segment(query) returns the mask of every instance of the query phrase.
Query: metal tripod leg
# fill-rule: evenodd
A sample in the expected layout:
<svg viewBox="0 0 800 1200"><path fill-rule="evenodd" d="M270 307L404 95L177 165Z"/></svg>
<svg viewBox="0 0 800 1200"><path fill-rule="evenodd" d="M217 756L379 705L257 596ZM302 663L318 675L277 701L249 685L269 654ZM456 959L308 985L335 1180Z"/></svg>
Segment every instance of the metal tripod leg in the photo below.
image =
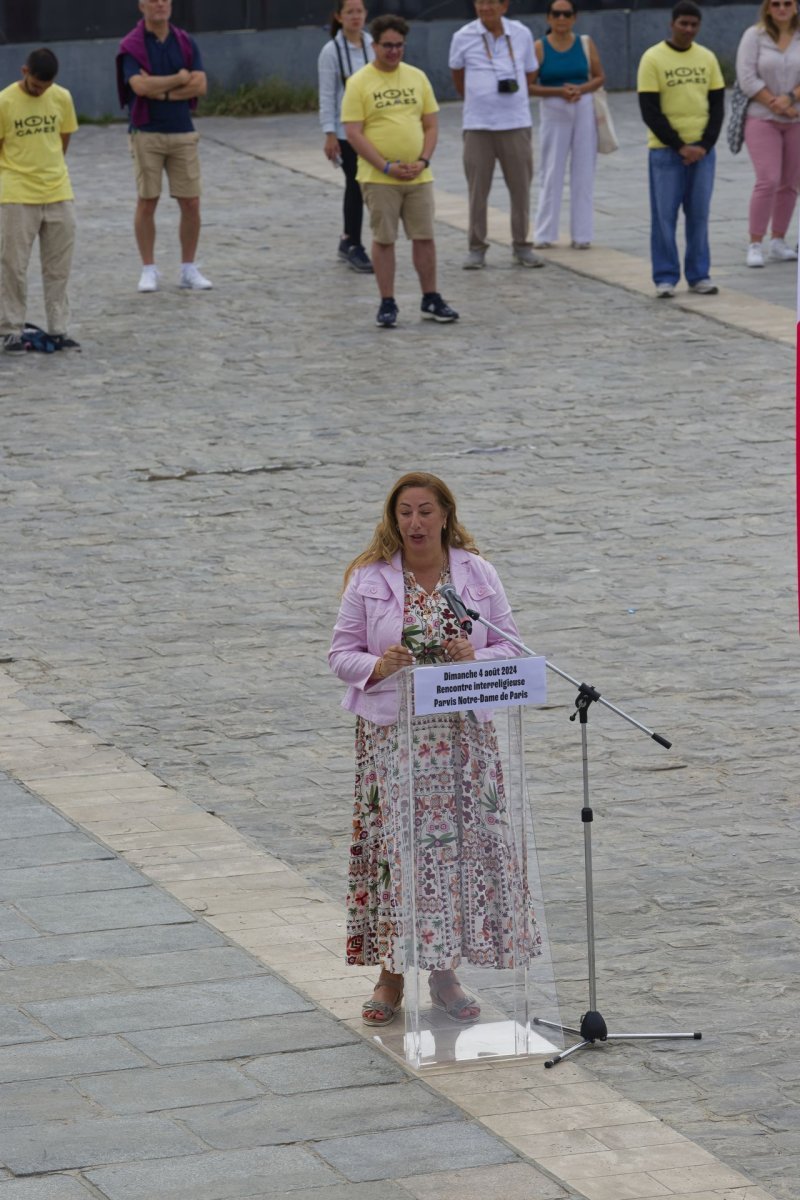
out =
<svg viewBox="0 0 800 1200"><path fill-rule="evenodd" d="M583 808L581 814L584 830L587 941L588 955L589 1010L583 1015L579 1029L533 1017L533 1024L576 1036L583 1040L545 1061L545 1067L550 1068L577 1052L597 1043L621 1040L701 1040L701 1032L683 1033L609 1033L603 1015L596 1009L596 979L591 828L593 820L589 791L587 723L589 707L593 700L599 699L599 693L589 685L581 684L573 718L579 716L581 732L583 790Z"/></svg>
<svg viewBox="0 0 800 1200"><path fill-rule="evenodd" d="M544 1062L545 1067L549 1069L576 1052L596 1044L597 1040L605 1042L620 1040L702 1040L702 1032L682 1033L655 1032L638 1034L630 1033L609 1033L602 1039L585 1039L568 1048L563 1052ZM544 1026L581 1037L580 1030L534 1018L534 1024Z"/></svg>

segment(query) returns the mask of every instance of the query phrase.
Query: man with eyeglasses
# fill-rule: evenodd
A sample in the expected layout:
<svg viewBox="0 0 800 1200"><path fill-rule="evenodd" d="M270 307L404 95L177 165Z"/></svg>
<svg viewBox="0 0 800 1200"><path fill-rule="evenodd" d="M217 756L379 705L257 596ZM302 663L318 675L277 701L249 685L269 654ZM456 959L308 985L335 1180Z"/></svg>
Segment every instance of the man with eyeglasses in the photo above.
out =
<svg viewBox="0 0 800 1200"><path fill-rule="evenodd" d="M724 80L716 56L709 50L694 43L701 24L701 11L692 0L679 0L671 12L670 38L646 50L639 63L637 86L641 115L648 129L652 272L657 298L673 298L681 272L676 237L679 210L684 208L686 244L684 271L690 291L701 295L717 294L719 288L711 281L708 224L715 169L715 144L721 130L724 114Z"/></svg>
<svg viewBox="0 0 800 1200"><path fill-rule="evenodd" d="M395 244L401 218L407 238L412 241L412 259L422 288L421 317L443 323L457 321L459 314L447 304L437 290L434 227L433 177L430 166L438 135L438 106L429 80L423 72L402 62L409 26L401 17L387 15L374 19L370 28L375 59L348 78L340 114L347 139L358 155L357 176L369 214L373 236L372 261L381 300L375 323L382 328L394 328L399 311L394 295L395 267Z"/></svg>
<svg viewBox="0 0 800 1200"><path fill-rule="evenodd" d="M476 19L455 32L451 41L449 63L456 91L463 99L463 164L468 185L469 207L468 253L462 264L465 269L483 269L489 244L487 240L487 207L495 166L499 162L510 198L513 261L525 267L542 267L545 262L534 253L529 237L530 213L530 190L533 172L532 127L529 93L538 66L531 31L520 22L506 19L510 0L475 0Z"/></svg>

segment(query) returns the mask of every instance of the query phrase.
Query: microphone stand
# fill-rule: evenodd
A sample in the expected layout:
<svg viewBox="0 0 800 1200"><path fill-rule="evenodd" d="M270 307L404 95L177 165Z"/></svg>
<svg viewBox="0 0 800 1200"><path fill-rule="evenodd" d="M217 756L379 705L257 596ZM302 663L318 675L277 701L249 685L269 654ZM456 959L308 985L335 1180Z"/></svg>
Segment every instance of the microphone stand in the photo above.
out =
<svg viewBox="0 0 800 1200"><path fill-rule="evenodd" d="M588 763L588 713L592 703L600 703L666 749L671 749L671 742L605 699L595 687L577 680L546 659L546 668L579 689L574 711L570 716L571 722L578 716L581 732L583 790L583 806L581 813L584 835L585 883L588 956L589 1008L580 1019L580 1027L576 1028L534 1017L533 1024L578 1036L580 1041L544 1063L545 1068L551 1068L571 1055L595 1043L622 1040L701 1040L702 1032L683 1032L623 1033L609 1032L604 1018L597 1009L591 827L594 817L590 805ZM441 590L466 632L466 618L476 621L518 647L527 655L536 656L534 652L519 639L492 623L475 610L469 609L451 585Z"/></svg>

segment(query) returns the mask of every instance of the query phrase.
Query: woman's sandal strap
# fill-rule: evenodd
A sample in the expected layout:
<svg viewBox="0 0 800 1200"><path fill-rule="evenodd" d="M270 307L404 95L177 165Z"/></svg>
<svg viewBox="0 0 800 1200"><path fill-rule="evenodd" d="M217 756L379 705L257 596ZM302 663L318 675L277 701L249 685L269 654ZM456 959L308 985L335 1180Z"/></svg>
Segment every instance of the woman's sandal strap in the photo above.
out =
<svg viewBox="0 0 800 1200"><path fill-rule="evenodd" d="M478 1018L473 1016L463 1017L459 1015L466 1009L476 1008L480 1014L480 1005L476 998L465 991L463 998L457 999L446 1005L435 987L431 986L430 991L431 999L434 1005L445 1012L449 1018L457 1022L465 1024L474 1022Z"/></svg>
<svg viewBox="0 0 800 1200"><path fill-rule="evenodd" d="M394 1016L397 1010L396 1007L389 1003L370 999L363 1004L362 1009L362 1014L373 1012L381 1014L385 1020ZM374 1023L379 1024L382 1022L375 1022Z"/></svg>

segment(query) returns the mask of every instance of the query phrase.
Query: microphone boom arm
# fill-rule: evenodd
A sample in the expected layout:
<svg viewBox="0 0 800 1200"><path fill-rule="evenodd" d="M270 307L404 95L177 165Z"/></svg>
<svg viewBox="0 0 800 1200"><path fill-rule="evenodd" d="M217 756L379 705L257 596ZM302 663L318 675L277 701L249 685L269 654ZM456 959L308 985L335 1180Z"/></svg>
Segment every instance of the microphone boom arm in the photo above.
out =
<svg viewBox="0 0 800 1200"><path fill-rule="evenodd" d="M579 695L575 708L580 712L585 710L591 702L598 702L651 738L665 749L671 749L672 743L607 700L592 686L579 681L549 661L545 659L547 669L578 688ZM528 655L536 657L536 652L527 646L522 640L497 626L477 612L466 607L462 599L461 604L468 616L485 627L500 635L503 639L512 643Z"/></svg>

